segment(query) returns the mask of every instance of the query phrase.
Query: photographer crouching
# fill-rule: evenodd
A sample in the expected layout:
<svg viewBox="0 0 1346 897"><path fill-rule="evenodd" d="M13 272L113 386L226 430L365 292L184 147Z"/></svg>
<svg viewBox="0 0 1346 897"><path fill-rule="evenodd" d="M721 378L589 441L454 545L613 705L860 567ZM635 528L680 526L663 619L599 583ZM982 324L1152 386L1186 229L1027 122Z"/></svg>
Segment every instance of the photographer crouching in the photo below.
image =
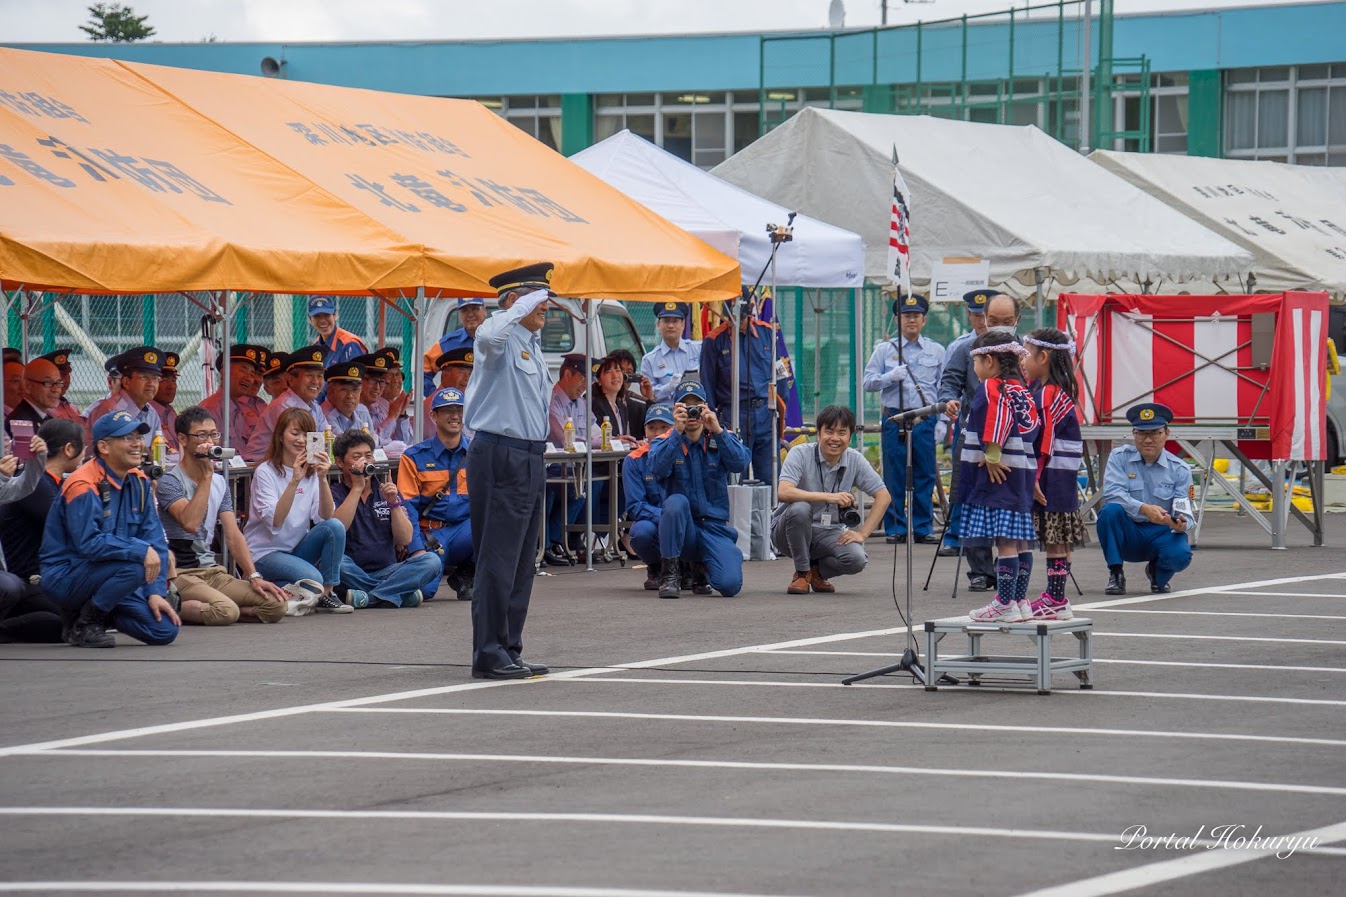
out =
<svg viewBox="0 0 1346 897"><path fill-rule="evenodd" d="M787 590L788 594L833 593L832 576L859 574L868 563L863 543L880 523L892 499L883 481L861 452L849 447L856 425L855 414L848 408L834 404L823 409L816 418L817 443L793 446L787 455L780 471L778 489L779 502L772 516L772 540L776 553L792 557L795 571ZM867 516L862 520L854 491L857 487L875 500Z"/></svg>

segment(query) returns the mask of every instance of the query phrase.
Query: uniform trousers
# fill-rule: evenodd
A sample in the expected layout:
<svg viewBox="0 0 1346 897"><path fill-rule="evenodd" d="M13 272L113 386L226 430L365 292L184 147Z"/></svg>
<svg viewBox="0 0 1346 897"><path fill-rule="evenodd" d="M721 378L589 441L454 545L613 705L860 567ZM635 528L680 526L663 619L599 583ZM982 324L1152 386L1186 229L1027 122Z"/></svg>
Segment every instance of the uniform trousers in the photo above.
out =
<svg viewBox="0 0 1346 897"><path fill-rule="evenodd" d="M657 565L661 558L660 545L659 526L656 521L644 520L639 520L632 523L630 530L630 541L633 549L642 562L650 566Z"/></svg>
<svg viewBox="0 0 1346 897"><path fill-rule="evenodd" d="M751 478L766 484L774 484L778 469L777 440L772 413L766 399L761 398L751 399L741 396L739 414L739 434L751 454Z"/></svg>
<svg viewBox="0 0 1346 897"><path fill-rule="evenodd" d="M1147 522L1136 523L1120 504L1106 504L1098 511L1097 534L1107 565L1114 566L1129 562L1133 563L1155 561L1154 584L1160 586L1166 586L1175 574L1189 567L1192 557L1192 551L1186 534L1174 532L1168 525Z"/></svg>
<svg viewBox="0 0 1346 897"><path fill-rule="evenodd" d="M542 455L543 443L536 443L536 452L525 446L526 442L480 431L469 445L467 472L469 491L472 547L477 569L472 605L473 633L473 669L484 671L510 665L518 659L522 650L522 633L530 600L536 566L536 553L544 500L546 475Z"/></svg>
<svg viewBox="0 0 1346 897"><path fill-rule="evenodd" d="M885 408L881 436L883 478L892 500L884 516L885 533L890 536L904 537L907 530L905 500L906 478L906 441L900 427L887 419L890 415L898 413L897 409ZM932 531L933 511L932 498L936 473L935 448L934 443L936 420L933 415L919 422L910 432L913 450L913 506L911 510L912 526L916 536L928 535Z"/></svg>
<svg viewBox="0 0 1346 897"><path fill-rule="evenodd" d="M443 571L471 563L473 556L473 544L470 517L455 524L422 531L433 536L443 549L441 560Z"/></svg>
<svg viewBox="0 0 1346 897"><path fill-rule="evenodd" d="M141 561L96 561L55 566L43 572L44 589L70 619L78 615L84 604L90 602L107 617L108 626L147 644L166 645L175 640L179 629L164 612L157 621L149 607L150 586L145 580L145 568Z"/></svg>
<svg viewBox="0 0 1346 897"><path fill-rule="evenodd" d="M865 568L868 556L860 543L838 544L837 540L847 529L841 525L822 526L813 521L811 503L804 501L790 503L772 527L773 546L778 555L788 555L793 559L796 572L806 572L816 563L823 578L828 579L841 575L857 574Z"/></svg>
<svg viewBox="0 0 1346 897"><path fill-rule="evenodd" d="M419 589L423 596L433 597L443 569L437 555L426 552L378 569L367 570L359 566L348 556L342 557L340 577L341 583L348 588L367 592L372 598L401 607L406 596Z"/></svg>
<svg viewBox="0 0 1346 897"><path fill-rule="evenodd" d="M231 575L221 566L216 565L205 568L180 569L173 583L183 601L197 601L202 603L202 625L228 625L238 621L242 607L253 607L260 622L272 623L280 621L286 614L287 601L257 591L247 582Z"/></svg>
<svg viewBox="0 0 1346 897"><path fill-rule="evenodd" d="M725 597L733 597L741 590L743 556L737 545L737 531L725 521L708 519L694 520L688 498L681 494L671 494L664 498L659 526L660 553L663 558L678 558L684 561L706 563L708 583Z"/></svg>

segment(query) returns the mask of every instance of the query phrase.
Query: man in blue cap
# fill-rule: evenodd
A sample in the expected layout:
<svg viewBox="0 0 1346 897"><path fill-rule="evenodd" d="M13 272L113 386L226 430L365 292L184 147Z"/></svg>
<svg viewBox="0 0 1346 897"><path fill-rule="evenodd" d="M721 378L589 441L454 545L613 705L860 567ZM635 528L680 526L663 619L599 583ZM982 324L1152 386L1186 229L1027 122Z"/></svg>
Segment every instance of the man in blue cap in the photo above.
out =
<svg viewBox="0 0 1346 897"><path fill-rule="evenodd" d="M413 548L423 548L439 557L443 573L460 601L472 601L475 577L466 464L470 440L463 434L464 393L456 388L442 388L431 396L430 415L435 427L435 435L405 450L399 462L398 485L403 498L414 512L419 531L419 541L413 541Z"/></svg>
<svg viewBox="0 0 1346 897"><path fill-rule="evenodd" d="M154 346L141 346L126 351L112 360L113 367L120 372L118 391L91 407L87 413L86 444L91 445L96 441L92 434L92 425L102 417L119 410L128 412L131 416L147 425L151 440L162 428L162 420L151 402L157 394L166 354Z"/></svg>
<svg viewBox="0 0 1346 897"><path fill-rule="evenodd" d="M889 418L894 415L936 403L945 349L934 341L921 335L929 307L926 296L911 294L893 300L892 311L899 320L900 333L896 337L878 344L866 365L862 383L864 391L880 393L883 417L881 439L883 480L893 500L883 518L888 543L906 542L907 533L907 511L905 504L907 437L912 440L913 486L913 506L910 510L913 541L918 543L937 542L939 537L932 533L933 509L932 499L936 474L935 443L936 415L929 415L906 432Z"/></svg>
<svg viewBox="0 0 1346 897"><path fill-rule="evenodd" d="M457 303L458 316L462 326L443 335L423 356L424 393L431 394L435 388L434 378L439 366L439 357L454 349L471 349L477 329L486 319L484 299L480 297L465 297L459 299Z"/></svg>
<svg viewBox="0 0 1346 897"><path fill-rule="evenodd" d="M554 265L543 262L504 272L489 281L499 294L500 310L477 329L474 345L474 369L465 398L465 424L474 434L468 449L467 477L473 554L477 571L472 602L473 634L472 677L483 679L517 679L546 674L547 666L522 660L522 633L530 601L545 490L544 454L547 446L550 378L540 339L552 293L550 287Z"/></svg>
<svg viewBox="0 0 1346 897"><path fill-rule="evenodd" d="M969 407L978 382L970 367L970 350L972 341L986 331L986 307L995 292L986 287L966 292L962 297L970 330L955 338L946 349L945 363L937 392L939 402L956 400ZM956 557L959 553L959 536L962 505L957 501L960 465L957 460L961 447L961 418L955 415L951 444L953 448L954 463L949 491L950 515L943 543L937 553L943 557Z"/></svg>
<svg viewBox="0 0 1346 897"><path fill-rule="evenodd" d="M659 587L660 551L658 526L662 513L664 494L662 486L650 468L649 449L655 442L673 429L674 419L672 407L666 403L657 403L647 408L644 426L644 435L648 441L633 449L622 462L622 473L625 499L625 512L631 522L630 541L636 554L647 566L647 577L643 588L652 591Z"/></svg>
<svg viewBox="0 0 1346 897"><path fill-rule="evenodd" d="M1104 503L1098 512L1097 533L1109 571L1106 595L1126 594L1124 562L1146 562L1145 571L1152 593L1168 593L1172 576L1188 568L1193 554L1186 534L1194 520L1191 470L1187 464L1165 449L1173 413L1166 405L1145 402L1128 408L1127 417L1132 426L1133 445L1120 446L1110 454L1104 475Z"/></svg>
<svg viewBox="0 0 1346 897"><path fill-rule="evenodd" d="M770 484L775 476L773 457L778 444L770 404L774 335L770 324L753 316L752 289L745 286L739 301L738 352L740 357L738 433L752 453L752 474L755 479ZM731 419L733 407L733 350L732 321L726 313L725 320L702 341L699 370L702 382L713 409L721 419Z"/></svg>
<svg viewBox="0 0 1346 897"><path fill-rule="evenodd" d="M105 631L109 627L148 644L170 644L176 637L182 622L167 599L168 544L158 513L153 485L139 467L146 457L145 437L151 432L147 424L120 408L100 417L92 426L92 458L67 477L47 520L39 559L43 589L63 609L66 618L65 641L75 647L113 647L116 641Z"/></svg>
<svg viewBox="0 0 1346 897"><path fill-rule="evenodd" d="M339 327L335 298L329 295L317 295L311 297L308 304L308 311L310 322L319 335L314 345L321 345L326 351L326 364L330 366L350 361L369 351L358 336Z"/></svg>
<svg viewBox="0 0 1346 897"><path fill-rule="evenodd" d="M665 494L659 529L661 564L659 592L660 598L680 598L682 562L693 563L693 594L709 594L712 587L726 597L733 597L741 590L743 555L737 545L737 532L729 523L728 475L746 472L751 459L749 451L734 435L724 429L706 401L706 395L700 383L686 380L676 386L673 430L653 442L650 452L650 468Z"/></svg>
<svg viewBox="0 0 1346 897"><path fill-rule="evenodd" d="M700 362L701 352L701 341L682 340L689 309L682 303L667 301L656 304L657 328L662 339L661 343L646 354L641 361L640 373L650 381L654 398L657 402L674 402L673 392L688 371L697 369Z"/></svg>

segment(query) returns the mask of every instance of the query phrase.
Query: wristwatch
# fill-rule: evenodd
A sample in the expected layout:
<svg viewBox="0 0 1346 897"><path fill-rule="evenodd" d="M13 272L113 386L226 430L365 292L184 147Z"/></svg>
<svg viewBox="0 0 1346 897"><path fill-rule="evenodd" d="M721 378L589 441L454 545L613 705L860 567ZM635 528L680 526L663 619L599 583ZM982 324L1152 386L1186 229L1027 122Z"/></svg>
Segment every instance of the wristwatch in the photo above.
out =
<svg viewBox="0 0 1346 897"><path fill-rule="evenodd" d="M255 571L247 577L248 581L256 579L261 579L263 575L259 572Z"/></svg>

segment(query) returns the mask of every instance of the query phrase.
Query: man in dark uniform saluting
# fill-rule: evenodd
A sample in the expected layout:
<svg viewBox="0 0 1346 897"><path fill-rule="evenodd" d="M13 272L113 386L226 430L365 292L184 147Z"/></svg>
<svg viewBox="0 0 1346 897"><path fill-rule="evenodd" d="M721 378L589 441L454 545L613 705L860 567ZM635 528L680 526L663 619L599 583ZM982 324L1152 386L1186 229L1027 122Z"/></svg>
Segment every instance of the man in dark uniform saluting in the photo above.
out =
<svg viewBox="0 0 1346 897"><path fill-rule="evenodd" d="M522 660L522 632L530 600L545 490L544 452L546 444L551 383L539 336L546 318L553 264L539 263L505 272L489 280L499 294L499 310L476 330L473 373L466 392L465 426L475 433L468 450L467 473L473 553L477 569L472 605L474 679L514 679L547 674L548 667Z"/></svg>

